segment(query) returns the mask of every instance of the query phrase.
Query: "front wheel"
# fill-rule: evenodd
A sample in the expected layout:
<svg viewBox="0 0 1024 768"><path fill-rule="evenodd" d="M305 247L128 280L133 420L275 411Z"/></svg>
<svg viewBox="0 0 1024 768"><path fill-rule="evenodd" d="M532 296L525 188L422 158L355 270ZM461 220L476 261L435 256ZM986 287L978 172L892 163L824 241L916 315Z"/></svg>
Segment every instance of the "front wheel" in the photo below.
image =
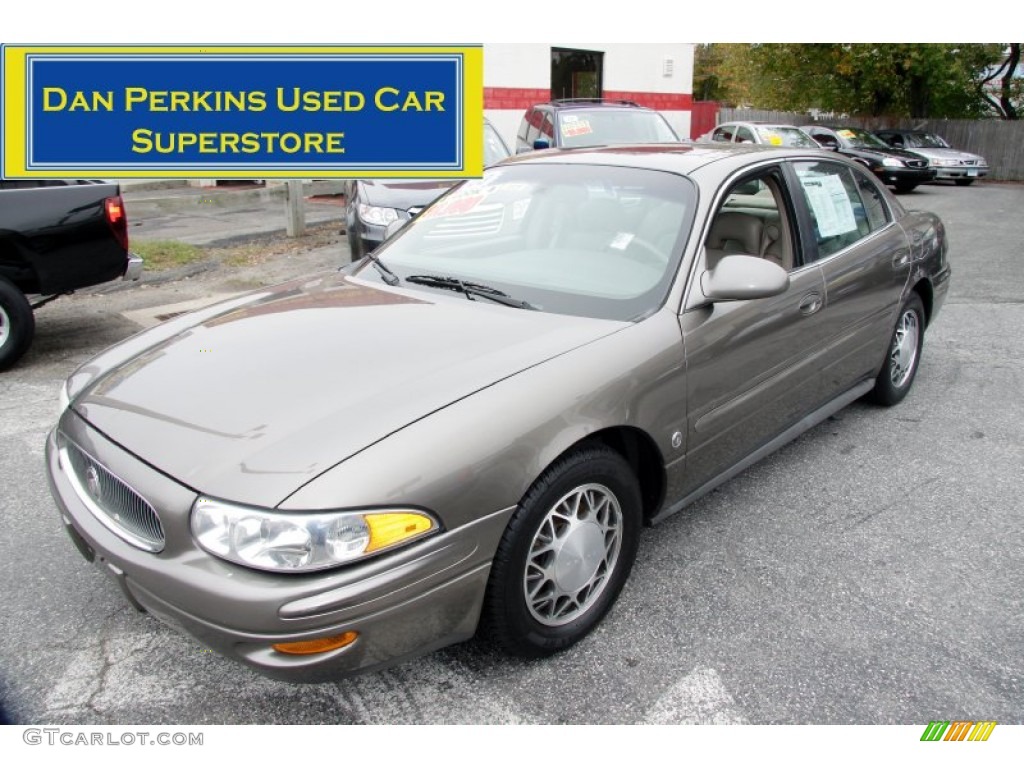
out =
<svg viewBox="0 0 1024 768"><path fill-rule="evenodd" d="M33 311L23 293L7 280L0 278L0 372L15 364L28 348L33 337L35 328Z"/></svg>
<svg viewBox="0 0 1024 768"><path fill-rule="evenodd" d="M629 465L619 454L601 445L572 451L554 464L537 480L520 503L499 544L490 573L482 622L483 635L509 652L524 657L542 657L570 647L592 630L613 605L631 570L636 553L641 522L641 498L638 483Z"/></svg>
<svg viewBox="0 0 1024 768"><path fill-rule="evenodd" d="M908 393L916 375L923 347L925 320L923 303L917 293L913 293L901 308L891 340L886 358L870 396L877 403L888 406L898 404Z"/></svg>
<svg viewBox="0 0 1024 768"><path fill-rule="evenodd" d="M894 184L894 188L897 193L903 194L911 192L917 187L917 183L911 183L902 182Z"/></svg>

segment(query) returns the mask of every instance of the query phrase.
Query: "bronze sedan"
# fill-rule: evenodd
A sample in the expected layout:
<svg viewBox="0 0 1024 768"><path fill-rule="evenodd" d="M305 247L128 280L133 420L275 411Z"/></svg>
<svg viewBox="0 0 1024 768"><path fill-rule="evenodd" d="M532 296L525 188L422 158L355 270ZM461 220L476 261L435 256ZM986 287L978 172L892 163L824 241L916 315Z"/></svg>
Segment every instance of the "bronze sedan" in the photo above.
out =
<svg viewBox="0 0 1024 768"><path fill-rule="evenodd" d="M584 638L612 607L637 557L639 531L683 507L859 397L892 406L907 395L919 367L924 335L947 293L950 270L943 224L933 215L907 212L863 167L825 151L708 145L658 145L543 152L511 160L451 190L370 256L338 272L311 276L171 320L106 351L78 370L66 383L61 417L47 444L49 479L68 532L82 552L117 580L130 602L225 655L291 682L327 680L386 665L483 633L513 654L541 657Z"/></svg>

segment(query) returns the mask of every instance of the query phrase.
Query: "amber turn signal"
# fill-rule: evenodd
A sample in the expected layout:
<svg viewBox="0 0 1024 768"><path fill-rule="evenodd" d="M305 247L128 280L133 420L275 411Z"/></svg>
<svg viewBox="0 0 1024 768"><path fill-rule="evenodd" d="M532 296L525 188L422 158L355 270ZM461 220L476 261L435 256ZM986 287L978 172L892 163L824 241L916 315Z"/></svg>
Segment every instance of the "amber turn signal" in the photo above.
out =
<svg viewBox="0 0 1024 768"><path fill-rule="evenodd" d="M360 633L353 631L349 631L340 635L310 640L273 644L272 648L278 652L293 655L309 655L327 652L352 644L358 637Z"/></svg>

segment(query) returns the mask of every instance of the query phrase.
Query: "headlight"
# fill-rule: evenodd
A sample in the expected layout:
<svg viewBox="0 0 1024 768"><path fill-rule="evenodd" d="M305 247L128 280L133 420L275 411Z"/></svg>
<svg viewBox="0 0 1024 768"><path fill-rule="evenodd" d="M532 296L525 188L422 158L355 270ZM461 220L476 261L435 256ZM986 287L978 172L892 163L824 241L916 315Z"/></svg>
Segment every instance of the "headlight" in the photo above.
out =
<svg viewBox="0 0 1024 768"><path fill-rule="evenodd" d="M375 206L359 203L357 207L357 211L360 219L367 223L376 225L385 226L391 222L397 220L398 216L396 209L392 208Z"/></svg>
<svg viewBox="0 0 1024 768"><path fill-rule="evenodd" d="M427 513L408 509L343 512L287 513L241 506L201 497L194 504L191 517L192 533L201 547L217 557L257 569L282 572L307 572L335 567L413 541L439 529L438 523Z"/></svg>
<svg viewBox="0 0 1024 768"><path fill-rule="evenodd" d="M934 160L930 161L931 164L937 166L956 166L960 164L959 160L939 159Z"/></svg>
<svg viewBox="0 0 1024 768"><path fill-rule="evenodd" d="M889 157L885 157L882 161L882 165L888 167L904 167L904 162L896 158Z"/></svg>

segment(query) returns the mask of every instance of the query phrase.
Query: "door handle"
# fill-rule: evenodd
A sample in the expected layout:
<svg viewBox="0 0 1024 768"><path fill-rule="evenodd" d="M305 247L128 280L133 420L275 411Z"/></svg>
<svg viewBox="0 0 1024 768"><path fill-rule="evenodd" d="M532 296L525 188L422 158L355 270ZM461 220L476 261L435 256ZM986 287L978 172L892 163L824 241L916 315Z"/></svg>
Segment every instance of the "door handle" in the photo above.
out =
<svg viewBox="0 0 1024 768"><path fill-rule="evenodd" d="M821 309L823 303L821 294L817 292L812 292L803 297L799 305L801 313L806 316L814 313Z"/></svg>

